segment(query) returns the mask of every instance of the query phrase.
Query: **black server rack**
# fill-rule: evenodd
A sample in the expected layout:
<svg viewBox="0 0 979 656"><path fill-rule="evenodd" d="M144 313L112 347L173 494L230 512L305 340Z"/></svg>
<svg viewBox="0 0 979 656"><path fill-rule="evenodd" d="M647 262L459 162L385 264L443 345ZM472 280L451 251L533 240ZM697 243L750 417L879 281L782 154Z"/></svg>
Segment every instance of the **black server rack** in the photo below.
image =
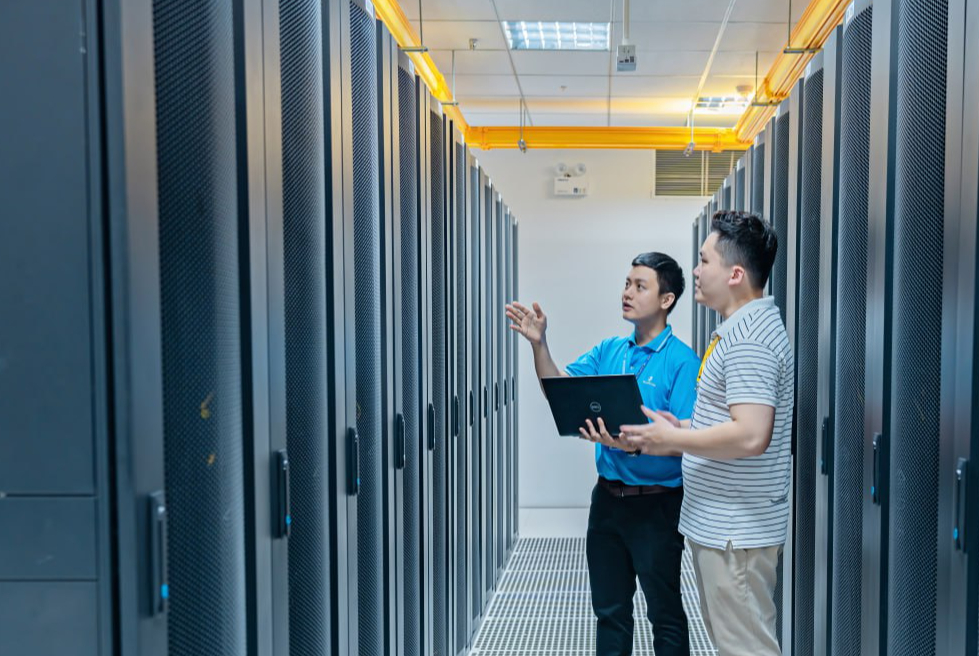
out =
<svg viewBox="0 0 979 656"><path fill-rule="evenodd" d="M940 614L950 616L950 622L959 628L952 631L952 636L964 642L964 651L953 641L949 648L954 653L979 654L979 564L975 555L979 552L979 490L976 460L979 449L979 419L975 410L979 407L979 386L975 379L975 354L979 353L976 335L978 305L975 297L979 286L977 260L977 215L979 211L979 116L973 111L962 115L962 132L960 213L962 218L959 233L961 274L955 305L960 309L954 329L959 340L954 352L960 355L958 362L964 364L955 374L956 421L954 458L956 477L953 536L959 539L951 562L952 568L950 598L955 602ZM979 77L976 66L979 61L979 40L976 36L979 25L979 6L968 4L963 17L959 2L951 6L950 25L956 20L961 21L960 34L964 31L965 43L961 50L963 73L963 107L975 107L979 101Z"/></svg>
<svg viewBox="0 0 979 656"><path fill-rule="evenodd" d="M396 193L397 210L394 214L392 268L396 273L391 305L394 318L395 368L395 428L394 459L400 472L398 488L401 496L398 546L401 552L395 567L400 567L398 592L398 652L404 656L421 656L423 640L423 556L422 467L425 455L422 389L421 247L418 107L419 82L406 55L399 54L395 81L397 100L397 139L393 142L395 153L392 159Z"/></svg>
<svg viewBox="0 0 979 656"><path fill-rule="evenodd" d="M378 303L381 335L379 344L381 363L378 384L381 393L380 428L380 461L379 470L381 509L382 570L381 603L383 609L381 646L383 653L397 655L403 640L403 610L397 596L403 588L404 565L401 544L403 521L401 513L403 492L402 465L404 453L400 428L401 418L399 379L399 345L400 317L395 314L394 299L400 291L396 286L400 281L395 258L397 216L400 210L400 198L395 171L398 167L397 147L400 124L398 117L399 102L397 86L399 48L381 21L375 21L379 115L377 129L379 140L378 156L380 255Z"/></svg>
<svg viewBox="0 0 979 656"><path fill-rule="evenodd" d="M749 184L748 205L749 210L767 220L767 192L766 160L770 167L770 159L766 158L768 129L757 135L750 150L751 155Z"/></svg>
<svg viewBox="0 0 979 656"><path fill-rule="evenodd" d="M249 191L260 228L253 230L253 268L267 260L267 300L252 292L254 316L267 307L268 382L255 377L253 399L264 393L268 400L267 418L272 444L255 444L257 481L265 480L273 511L247 526L259 536L271 533L274 598L270 641L272 653L330 649L333 632L330 557L335 545L334 490L320 472L329 471L334 458L327 443L318 438L331 430L335 368L330 341L336 331L331 321L337 315L327 301L328 270L342 272L342 258L326 247L335 227L325 224L326 209L332 200L325 171L326 157L339 157L339 139L334 143L325 123L325 92L324 47L329 44L319 2L297 1L279 4L266 2L255 21L264 26L255 43L264 42L264 106L275 107L255 129L265 139L264 160L256 163ZM257 321L253 321L253 368L263 361L257 349ZM268 610L258 609L249 616L253 623L267 622ZM262 116L260 99L249 104ZM265 199L254 194L264 186ZM260 248L264 231L266 248Z"/></svg>
<svg viewBox="0 0 979 656"><path fill-rule="evenodd" d="M709 314L714 312L705 306L697 304L699 333L699 347L698 351L701 355L706 352L707 345L710 339L710 331L708 327ZM708 206L701 215L699 222L700 245L702 245L710 233L710 227L712 218L712 214Z"/></svg>
<svg viewBox="0 0 979 656"><path fill-rule="evenodd" d="M468 285L469 268L468 253L467 152L460 133L453 128L452 151L452 230L454 343L453 353L454 369L454 387L452 411L453 453L452 466L454 470L453 499L453 583L454 653L464 652L468 644L470 632L468 555L469 543L469 442L470 430L467 415L469 384L469 355L468 330L469 318Z"/></svg>
<svg viewBox="0 0 979 656"><path fill-rule="evenodd" d="M494 386L495 402L495 424L494 439L496 464L495 469L496 474L494 507L496 520L493 532L493 538L496 544L496 574L493 581L498 580L504 566L506 556L505 533L504 529L506 518L505 506L506 502L506 489L505 485L507 470L505 458L506 450L506 415L504 405L505 387L506 329L503 315L499 310L504 306L505 292L505 225L507 209L500 196L496 202L496 213L494 219L495 238L494 243L495 271L495 298L493 320L496 325L495 340L494 363L496 371L496 381Z"/></svg>
<svg viewBox="0 0 979 656"><path fill-rule="evenodd" d="M432 420L430 443L433 453L432 482L432 566L433 594L432 599L433 631L432 654L449 655L448 522L448 464L447 455L448 439L449 371L448 356L449 340L447 248L448 243L447 216L445 197L446 166L445 125L439 108L433 105L429 111L429 144L431 167L429 185L430 191L431 313Z"/></svg>
<svg viewBox="0 0 979 656"><path fill-rule="evenodd" d="M234 19L231 5L205 7L154 3L154 42L163 396L164 458L168 520L166 545L169 570L168 630L170 654L240 653L246 649L246 624L242 362L238 237L237 158L235 120Z"/></svg>
<svg viewBox="0 0 979 656"><path fill-rule="evenodd" d="M506 457L506 478L505 493L506 521L504 527L506 548L508 556L512 552L514 529L513 483L515 474L513 452L514 452L513 397L513 370L514 332L504 327L505 347L504 403L506 418L506 435L505 439ZM505 304L513 302L513 227L514 217L507 207L505 218ZM503 319L505 326L507 320Z"/></svg>
<svg viewBox="0 0 979 656"><path fill-rule="evenodd" d="M481 175L483 195L481 223L482 241L481 245L483 312L485 319L483 323L482 355L483 361L482 384L483 388L482 395L483 435L482 445L483 467L482 507L483 513L483 593L484 605L488 603L496 577L494 529L495 525L495 433L496 429L495 412L495 386L496 376L495 361L496 309L495 292L494 217L496 202L496 193L489 177Z"/></svg>
<svg viewBox="0 0 979 656"><path fill-rule="evenodd" d="M815 464L817 472L814 489L815 500L814 533L815 548L813 594L813 651L817 654L829 653L831 633L831 607L833 564L833 518L832 507L834 491L833 435L832 431L835 393L835 325L837 314L836 286L838 260L836 250L839 209L841 120L840 116L842 61L842 29L838 28L829 36L822 54L822 103L818 110L821 115L821 142L818 233L819 273L814 292L821 299L816 316L804 318L801 303L806 303L800 274L800 304L798 329L800 336L804 330L803 321L817 321L817 360L815 385L817 400L815 408ZM808 209L809 183L804 181L803 213ZM803 247L799 258L807 257L810 249ZM800 236L800 243L806 242L808 233ZM809 264L800 260L800 270ZM797 408L801 399L797 393ZM800 378L799 390L804 389Z"/></svg>
<svg viewBox="0 0 979 656"><path fill-rule="evenodd" d="M515 334L513 338L512 359L511 399L511 410L513 426L512 453L512 465L513 479L510 493L513 522L511 527L514 546L519 536L520 527L519 462L519 394L518 376L519 356L519 343ZM511 297L514 301L519 300L519 230L518 221L514 219L512 229L512 280Z"/></svg>
<svg viewBox="0 0 979 656"><path fill-rule="evenodd" d="M739 211L746 211L746 204L749 195L746 190L746 186L748 178L746 164L751 155L744 155L737 161L734 176L734 204L732 209Z"/></svg>
<svg viewBox="0 0 979 656"><path fill-rule="evenodd" d="M828 599L829 649L832 654L860 654L865 572L864 549L865 464L867 447L864 430L865 367L867 330L868 210L870 161L871 97L871 55L874 8L870 2L861 2L849 9L842 28L840 69L839 208L833 248L836 254L836 284L832 294L835 317L832 328L832 388L829 426L830 440L832 493L829 511L833 528L830 548L830 578Z"/></svg>
<svg viewBox="0 0 979 656"><path fill-rule="evenodd" d="M485 315L483 308L482 239L481 216L484 188L482 181L483 174L472 154L467 154L468 185L470 190L468 206L469 255L470 261L469 295L472 318L469 331L470 357L469 395L467 414L471 432L470 443L470 492L469 507L470 529L469 562L470 619L473 632L477 630L483 607L483 544L485 527L483 521L483 470L484 454L483 441L485 432L482 408L484 355L483 342Z"/></svg>
<svg viewBox="0 0 979 656"><path fill-rule="evenodd" d="M19 1L4 6L0 47L5 92L18 99L1 107L4 143L0 166L12 176L5 181L5 216L24 216L31 220L0 222L0 303L3 309L0 338L9 354L0 384L0 476L5 494L0 501L0 534L20 537L0 544L0 646L2 653L107 655L115 653L167 654L167 573L165 566L167 503L165 492L156 131L152 100L154 92L153 9L151 3L84 2L60 9Z"/></svg>
<svg viewBox="0 0 979 656"><path fill-rule="evenodd" d="M719 209L728 210L734 209L733 201L734 199L735 173L732 171L725 179L721 187L719 200L720 204Z"/></svg>
<svg viewBox="0 0 979 656"><path fill-rule="evenodd" d="M817 514L829 499L819 495L819 443L823 427L819 407L822 395L820 371L822 290L824 260L822 252L824 215L823 209L824 177L827 165L824 132L826 94L835 92L835 85L828 83L826 61L831 55L824 51L816 55L805 70L805 93L801 105L797 275L795 313L795 368L796 372L795 439L795 456L793 462L794 509L792 527L793 561L793 605L792 618L793 654L816 654L817 591L817 560L821 557L817 534Z"/></svg>

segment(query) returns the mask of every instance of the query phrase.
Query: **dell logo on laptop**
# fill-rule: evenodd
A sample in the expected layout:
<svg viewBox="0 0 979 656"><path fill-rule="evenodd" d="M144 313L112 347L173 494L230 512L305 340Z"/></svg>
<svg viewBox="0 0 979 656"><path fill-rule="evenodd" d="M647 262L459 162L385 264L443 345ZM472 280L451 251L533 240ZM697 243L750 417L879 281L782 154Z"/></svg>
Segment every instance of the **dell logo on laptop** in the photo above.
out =
<svg viewBox="0 0 979 656"><path fill-rule="evenodd" d="M602 408L601 404L596 401L592 401L594 402L591 402L589 407L592 412L597 413L601 412Z"/></svg>

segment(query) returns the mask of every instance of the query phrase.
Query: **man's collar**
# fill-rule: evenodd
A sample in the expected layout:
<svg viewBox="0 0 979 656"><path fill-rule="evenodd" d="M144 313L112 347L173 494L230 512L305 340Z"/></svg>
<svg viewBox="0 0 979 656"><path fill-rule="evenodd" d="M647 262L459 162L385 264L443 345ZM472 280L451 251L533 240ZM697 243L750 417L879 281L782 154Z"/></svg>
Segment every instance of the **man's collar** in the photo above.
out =
<svg viewBox="0 0 979 656"><path fill-rule="evenodd" d="M651 341L649 343L639 347L657 352L661 351L672 334L672 329L668 323L664 329ZM628 338L629 343L634 346L638 346L636 338L636 331Z"/></svg>
<svg viewBox="0 0 979 656"><path fill-rule="evenodd" d="M755 310L774 306L774 299L771 295L750 301L742 306L716 328L715 333L722 338L747 314Z"/></svg>

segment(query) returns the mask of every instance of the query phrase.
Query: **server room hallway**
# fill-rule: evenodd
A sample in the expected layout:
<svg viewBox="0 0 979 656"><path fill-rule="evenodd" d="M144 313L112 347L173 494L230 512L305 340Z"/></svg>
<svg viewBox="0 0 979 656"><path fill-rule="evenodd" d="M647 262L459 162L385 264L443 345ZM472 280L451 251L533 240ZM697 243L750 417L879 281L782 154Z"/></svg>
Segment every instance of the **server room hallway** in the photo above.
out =
<svg viewBox="0 0 979 656"><path fill-rule="evenodd" d="M688 619L690 656L979 656L979 333L979 0L0 0L0 656L583 656L597 653L597 634L627 649L627 604L634 570L653 588L661 651L684 642L681 609ZM654 635L641 588L635 591L633 655L653 655ZM621 406L623 435L575 434L578 424L611 416ZM561 385L575 386L582 398L561 403Z"/></svg>

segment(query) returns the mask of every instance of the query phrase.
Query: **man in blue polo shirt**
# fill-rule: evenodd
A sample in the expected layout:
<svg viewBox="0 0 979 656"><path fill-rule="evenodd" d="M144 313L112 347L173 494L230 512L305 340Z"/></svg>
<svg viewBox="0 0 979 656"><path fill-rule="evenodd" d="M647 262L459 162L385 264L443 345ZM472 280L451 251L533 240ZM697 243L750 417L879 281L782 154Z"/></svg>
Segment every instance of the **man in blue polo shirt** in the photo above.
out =
<svg viewBox="0 0 979 656"><path fill-rule="evenodd" d="M624 451L599 419L599 424L582 427L582 438L595 442L599 483L593 488L587 536L587 552L593 607L598 620L596 651L597 656L627 656L633 652L633 602L637 576L645 594L657 656L689 655L688 623L681 602L680 577L683 538L677 530L683 494L680 457L641 455ZM505 308L513 328L531 343L538 377L625 374L636 375L644 405L649 409L667 411L678 417L690 418L694 404L699 361L692 349L674 336L666 320L684 290L683 272L673 258L656 252L641 254L634 259L622 293L622 317L635 326L631 336L607 338L562 371L554 363L546 342L547 319L537 302L531 309L515 302Z"/></svg>

